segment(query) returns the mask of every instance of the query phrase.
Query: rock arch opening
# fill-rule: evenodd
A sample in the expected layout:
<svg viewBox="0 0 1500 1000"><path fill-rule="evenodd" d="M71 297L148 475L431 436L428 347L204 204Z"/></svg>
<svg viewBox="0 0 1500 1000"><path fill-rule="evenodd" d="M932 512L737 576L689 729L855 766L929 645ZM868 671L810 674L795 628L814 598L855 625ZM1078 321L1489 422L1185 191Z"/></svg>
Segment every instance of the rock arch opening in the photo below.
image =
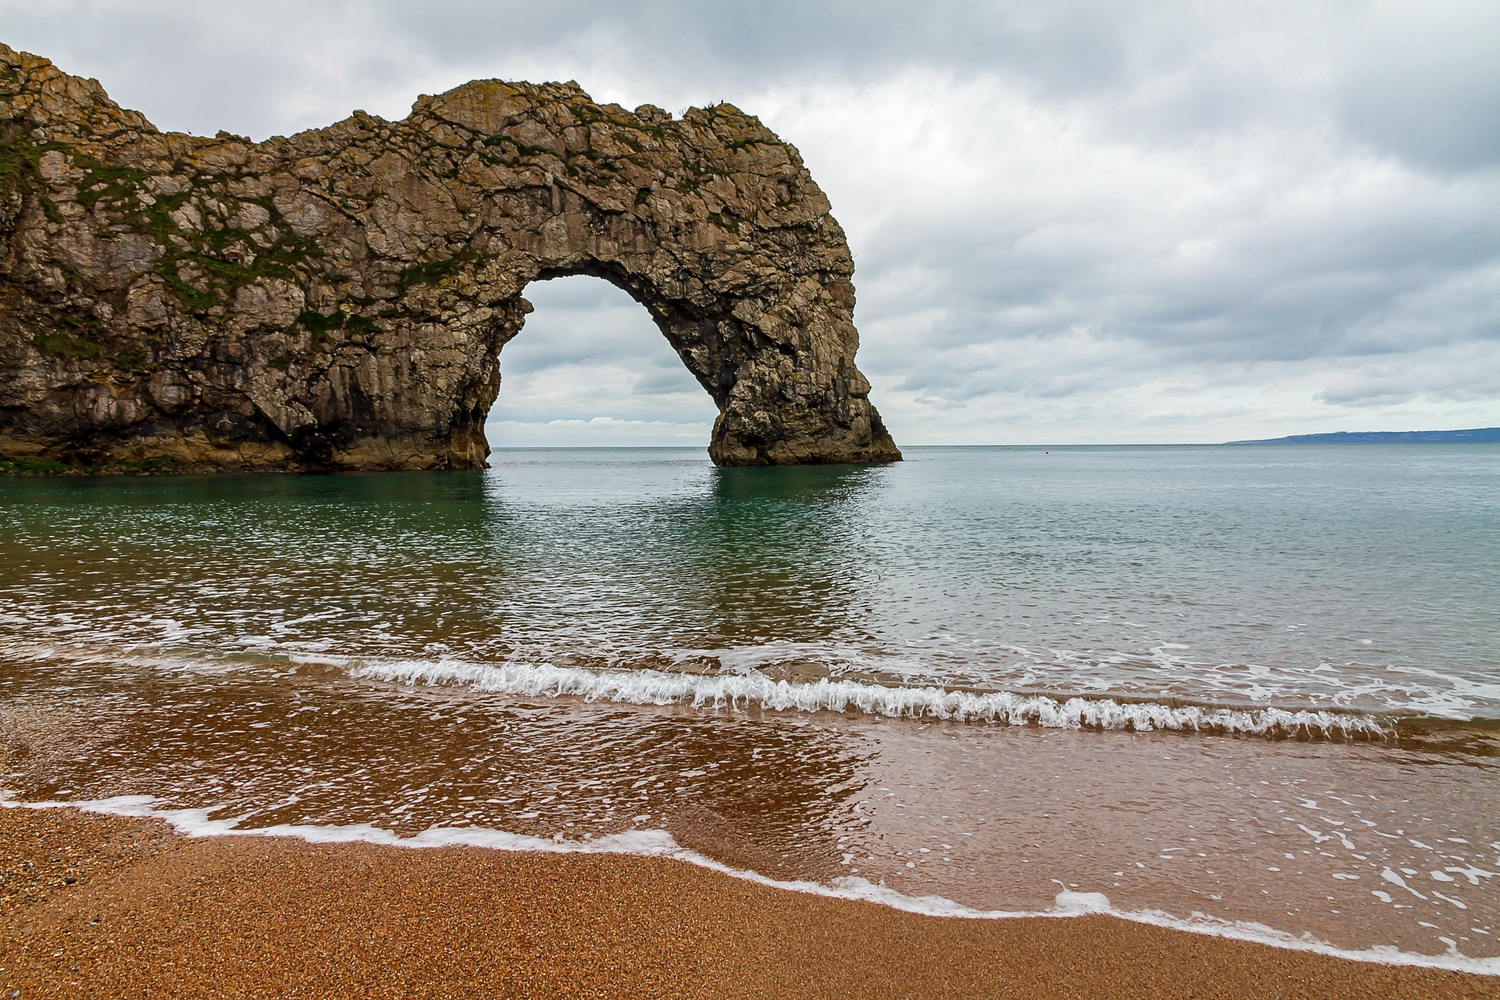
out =
<svg viewBox="0 0 1500 1000"><path fill-rule="evenodd" d="M610 283L584 274L534 282L523 291L533 308L519 334L500 348L500 389L484 427L491 447L707 447L718 411L713 401L664 338L646 309Z"/></svg>

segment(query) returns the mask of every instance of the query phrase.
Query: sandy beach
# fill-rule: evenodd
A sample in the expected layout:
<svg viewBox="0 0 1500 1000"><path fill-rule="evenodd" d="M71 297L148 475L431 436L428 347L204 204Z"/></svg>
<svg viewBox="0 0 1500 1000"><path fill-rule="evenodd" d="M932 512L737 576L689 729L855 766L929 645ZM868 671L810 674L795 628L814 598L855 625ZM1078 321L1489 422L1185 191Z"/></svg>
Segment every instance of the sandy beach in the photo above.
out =
<svg viewBox="0 0 1500 1000"><path fill-rule="evenodd" d="M680 862L618 855L545 855L458 848L415 850L363 844L316 845L281 838L186 838L155 821L15 808L0 810L0 979L7 997L552 997L1484 997L1500 997L1500 979L1344 960L1143 926L1104 916L990 921L935 918L760 886Z"/></svg>

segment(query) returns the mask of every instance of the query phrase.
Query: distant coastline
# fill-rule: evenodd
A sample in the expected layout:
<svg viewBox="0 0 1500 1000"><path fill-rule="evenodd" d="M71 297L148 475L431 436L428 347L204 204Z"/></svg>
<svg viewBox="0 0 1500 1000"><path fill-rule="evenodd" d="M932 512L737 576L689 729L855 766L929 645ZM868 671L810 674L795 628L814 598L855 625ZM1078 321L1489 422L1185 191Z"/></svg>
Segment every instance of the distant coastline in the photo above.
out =
<svg viewBox="0 0 1500 1000"><path fill-rule="evenodd" d="M1225 442L1232 445L1298 444L1368 444L1391 443L1500 443L1500 427L1459 430L1371 432L1340 432L1296 435L1272 439L1248 440Z"/></svg>

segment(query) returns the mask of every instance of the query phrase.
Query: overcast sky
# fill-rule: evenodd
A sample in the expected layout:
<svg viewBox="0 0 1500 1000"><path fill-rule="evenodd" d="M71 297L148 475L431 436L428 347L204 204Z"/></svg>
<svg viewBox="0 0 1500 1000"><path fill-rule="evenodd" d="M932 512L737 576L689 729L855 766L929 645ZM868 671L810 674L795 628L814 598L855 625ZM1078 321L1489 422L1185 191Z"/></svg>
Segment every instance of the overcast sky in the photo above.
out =
<svg viewBox="0 0 1500 1000"><path fill-rule="evenodd" d="M861 366L898 443L1204 442L1315 431L1500 426L1500 3L1114 2L614 2L64 2L0 0L0 39L102 82L114 98L168 129L267 136L327 124L357 108L399 119L415 98L479 77L578 81L598 100L681 109L724 100L754 114L800 150L848 233L855 258ZM706 443L714 409L636 304L600 280L576 277L527 289L538 310L502 357L503 389L491 418L494 443Z"/></svg>

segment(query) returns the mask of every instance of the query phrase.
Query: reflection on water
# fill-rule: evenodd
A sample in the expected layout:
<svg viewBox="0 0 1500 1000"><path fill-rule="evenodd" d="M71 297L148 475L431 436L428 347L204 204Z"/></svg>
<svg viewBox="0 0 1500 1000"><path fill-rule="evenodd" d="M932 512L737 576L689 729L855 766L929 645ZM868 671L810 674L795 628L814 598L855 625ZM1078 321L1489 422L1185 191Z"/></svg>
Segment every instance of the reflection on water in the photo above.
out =
<svg viewBox="0 0 1500 1000"><path fill-rule="evenodd" d="M714 470L712 490L704 503L661 510L662 538L678 552L674 566L693 599L712 611L705 630L721 646L759 645L774 640L791 643L820 643L831 637L856 635L861 588L860 567L850 556L859 540L858 511L881 470L866 467L824 466L792 468Z"/></svg>
<svg viewBox="0 0 1500 1000"><path fill-rule="evenodd" d="M860 879L986 909L1044 909L1061 888L1106 893L1116 907L1257 923L1354 947L1392 945L1429 954L1499 955L1500 818L1490 721L1500 717L1500 664L1490 627L1500 588L1500 449L1081 449L1052 455L1020 449L918 449L900 467L715 470L695 454L657 451L503 452L489 473L0 482L0 719L11 795L32 800L143 794L252 825L372 825L409 834L436 826L481 826L570 841L657 827L721 862L783 878ZM1386 734L1395 715L1409 733L1449 736L1367 744L1058 728L1097 718L1102 728L1190 728L1338 736L1352 723ZM970 714L1028 725L934 721L943 689L994 699L1033 697L1031 714ZM1301 728L1264 723L1307 709ZM840 712L775 708L838 703Z"/></svg>

